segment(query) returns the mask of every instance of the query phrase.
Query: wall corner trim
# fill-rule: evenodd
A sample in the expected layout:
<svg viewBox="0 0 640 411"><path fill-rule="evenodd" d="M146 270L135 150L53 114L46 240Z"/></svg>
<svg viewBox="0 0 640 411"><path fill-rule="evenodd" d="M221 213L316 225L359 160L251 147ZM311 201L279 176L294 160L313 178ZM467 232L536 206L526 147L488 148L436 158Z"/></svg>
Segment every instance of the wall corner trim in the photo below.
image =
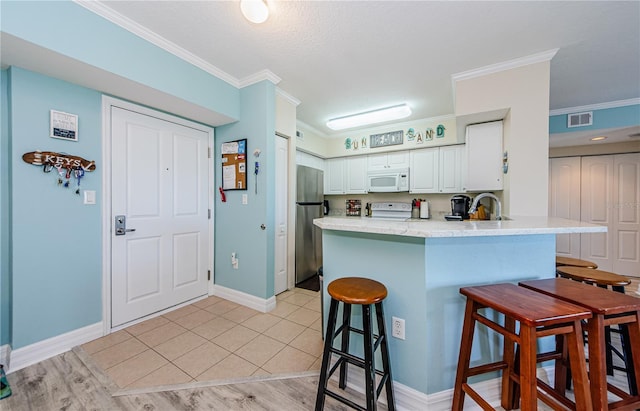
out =
<svg viewBox="0 0 640 411"><path fill-rule="evenodd" d="M47 359L70 350L74 347L103 336L103 326L102 321L91 325L80 328L21 348L10 351L11 367L6 371L10 373L17 371L28 366Z"/></svg>
<svg viewBox="0 0 640 411"><path fill-rule="evenodd" d="M264 313L271 311L276 308L276 298L273 296L267 299L260 298L246 293L222 286L213 284L213 295L245 306Z"/></svg>

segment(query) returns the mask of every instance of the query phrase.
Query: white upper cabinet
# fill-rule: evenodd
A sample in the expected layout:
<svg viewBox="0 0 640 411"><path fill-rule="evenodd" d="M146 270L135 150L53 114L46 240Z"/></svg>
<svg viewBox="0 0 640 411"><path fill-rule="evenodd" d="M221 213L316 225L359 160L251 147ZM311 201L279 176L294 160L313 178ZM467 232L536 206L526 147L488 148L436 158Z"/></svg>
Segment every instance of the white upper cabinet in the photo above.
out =
<svg viewBox="0 0 640 411"><path fill-rule="evenodd" d="M467 191L494 191L503 189L503 125L502 121L495 121L493 122L470 125L466 127L466 143L467 169L465 187Z"/></svg>
<svg viewBox="0 0 640 411"><path fill-rule="evenodd" d="M368 160L368 170L382 170L394 168L405 168L409 167L409 151L398 151L396 152L392 152L376 154L370 154L367 156Z"/></svg>
<svg viewBox="0 0 640 411"><path fill-rule="evenodd" d="M424 149L412 150L410 153L410 193L458 193L464 191L462 182L462 178L464 169L464 145L454 145Z"/></svg>
<svg viewBox="0 0 640 411"><path fill-rule="evenodd" d="M363 194L367 192L367 160L365 156L360 156L356 157L351 157L346 159L346 176L345 183L346 185L345 190L346 194L353 194L358 193Z"/></svg>
<svg viewBox="0 0 640 411"><path fill-rule="evenodd" d="M465 145L453 145L439 148L439 193L458 193L464 191L463 184L463 178L465 149Z"/></svg>
<svg viewBox="0 0 640 411"><path fill-rule="evenodd" d="M335 194L344 194L345 189L344 184L345 166L345 162L343 158L334 158L326 160L325 166L324 181L325 188L323 193L328 195Z"/></svg>
<svg viewBox="0 0 640 411"><path fill-rule="evenodd" d="M433 148L414 150L410 151L410 193L439 193L439 148Z"/></svg>
<svg viewBox="0 0 640 411"><path fill-rule="evenodd" d="M324 194L328 195L345 194L363 194L367 192L366 178L367 172L367 160L365 156L358 156L356 157L326 159L325 168L326 166L324 177L325 187Z"/></svg>

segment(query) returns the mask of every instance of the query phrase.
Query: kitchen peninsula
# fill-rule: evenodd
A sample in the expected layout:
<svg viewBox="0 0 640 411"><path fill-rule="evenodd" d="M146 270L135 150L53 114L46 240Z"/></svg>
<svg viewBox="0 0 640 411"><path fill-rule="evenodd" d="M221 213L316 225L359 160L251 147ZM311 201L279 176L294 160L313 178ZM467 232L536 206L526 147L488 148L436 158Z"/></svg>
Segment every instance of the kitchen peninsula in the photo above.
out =
<svg viewBox="0 0 640 411"><path fill-rule="evenodd" d="M390 220L370 218L330 217L314 220L314 224L323 230L323 248L324 294L327 285L336 278L354 276L372 278L385 284L389 293L385 303L385 320L389 331L393 317L405 319L405 339L390 338L390 352L394 381L429 396L431 403L432 394L444 392L453 387L457 362L465 300L459 293L459 287L500 282L516 282L527 279L550 278L555 276L555 256L556 234L606 232L605 227L565 219L541 217L520 217L499 221L484 221ZM482 363L501 358L499 341L495 335L484 330L476 335L472 360ZM329 300L325 293L324 304L327 313Z"/></svg>

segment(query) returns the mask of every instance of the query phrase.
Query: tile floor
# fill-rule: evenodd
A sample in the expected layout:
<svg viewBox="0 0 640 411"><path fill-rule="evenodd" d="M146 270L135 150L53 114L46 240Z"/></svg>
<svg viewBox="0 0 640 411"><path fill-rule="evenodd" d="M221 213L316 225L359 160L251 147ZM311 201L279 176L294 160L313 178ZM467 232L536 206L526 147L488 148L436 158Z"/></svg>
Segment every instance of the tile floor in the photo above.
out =
<svg viewBox="0 0 640 411"><path fill-rule="evenodd" d="M153 386L274 374L319 370L322 348L320 293L297 288L277 295L277 308L268 313L262 313L232 302L214 296L97 339L81 346L120 388L144 388Z"/></svg>

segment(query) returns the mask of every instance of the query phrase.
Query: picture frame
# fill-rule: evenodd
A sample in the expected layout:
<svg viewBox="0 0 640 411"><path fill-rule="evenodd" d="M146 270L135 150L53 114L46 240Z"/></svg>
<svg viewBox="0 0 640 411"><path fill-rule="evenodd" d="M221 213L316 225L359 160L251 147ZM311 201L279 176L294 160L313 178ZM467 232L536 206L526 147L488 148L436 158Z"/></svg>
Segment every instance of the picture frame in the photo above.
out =
<svg viewBox="0 0 640 411"><path fill-rule="evenodd" d="M50 110L50 137L70 141L78 142L78 115L77 115L56 110Z"/></svg>

